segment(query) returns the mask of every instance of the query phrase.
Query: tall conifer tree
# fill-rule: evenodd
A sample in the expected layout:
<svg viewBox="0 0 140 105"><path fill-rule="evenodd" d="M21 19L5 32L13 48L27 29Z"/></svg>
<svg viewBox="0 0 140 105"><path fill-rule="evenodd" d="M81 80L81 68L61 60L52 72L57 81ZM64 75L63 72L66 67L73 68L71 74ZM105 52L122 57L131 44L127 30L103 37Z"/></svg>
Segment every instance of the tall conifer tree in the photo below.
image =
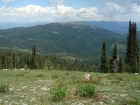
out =
<svg viewBox="0 0 140 105"><path fill-rule="evenodd" d="M16 68L16 54L17 53L13 52L12 59L12 64L13 68Z"/></svg>
<svg viewBox="0 0 140 105"><path fill-rule="evenodd" d="M139 48L137 34L137 30L136 23L132 23L130 20L129 25L129 31L127 40L127 44L126 57L126 62L127 66L131 67L130 68L130 72L133 73L139 72Z"/></svg>
<svg viewBox="0 0 140 105"><path fill-rule="evenodd" d="M117 41L114 45L114 47L112 57L110 61L110 68L111 72L117 72L119 68L119 61L118 52Z"/></svg>
<svg viewBox="0 0 140 105"><path fill-rule="evenodd" d="M123 60L122 57L120 57L119 62L119 67L118 72L121 73L125 72L125 65Z"/></svg>
<svg viewBox="0 0 140 105"><path fill-rule="evenodd" d="M7 69L7 62L5 54L3 54L2 57L2 62L1 60L2 64L2 69Z"/></svg>
<svg viewBox="0 0 140 105"><path fill-rule="evenodd" d="M36 53L36 49L35 45L33 45L32 52L31 65L31 69L37 69L37 62Z"/></svg>
<svg viewBox="0 0 140 105"><path fill-rule="evenodd" d="M102 53L101 60L100 71L106 73L110 72L110 69L108 57L106 46L106 42L103 42Z"/></svg>

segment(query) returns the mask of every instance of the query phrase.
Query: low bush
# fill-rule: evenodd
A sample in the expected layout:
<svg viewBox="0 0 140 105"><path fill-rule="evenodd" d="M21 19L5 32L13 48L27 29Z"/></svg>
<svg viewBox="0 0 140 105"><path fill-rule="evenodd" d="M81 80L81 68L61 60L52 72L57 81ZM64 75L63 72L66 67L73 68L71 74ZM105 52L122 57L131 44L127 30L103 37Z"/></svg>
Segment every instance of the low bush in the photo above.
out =
<svg viewBox="0 0 140 105"><path fill-rule="evenodd" d="M77 94L81 97L90 97L94 94L95 88L96 87L92 84L81 84L77 86Z"/></svg>
<svg viewBox="0 0 140 105"><path fill-rule="evenodd" d="M131 101L130 104L133 105L140 105L140 101L138 100L133 100L135 101Z"/></svg>
<svg viewBox="0 0 140 105"><path fill-rule="evenodd" d="M59 86L54 88L50 91L51 98L53 102L55 102L63 100L63 99L66 95L66 89L62 87Z"/></svg>
<svg viewBox="0 0 140 105"><path fill-rule="evenodd" d="M9 85L4 83L0 84L0 92L1 92L5 93L9 91Z"/></svg>

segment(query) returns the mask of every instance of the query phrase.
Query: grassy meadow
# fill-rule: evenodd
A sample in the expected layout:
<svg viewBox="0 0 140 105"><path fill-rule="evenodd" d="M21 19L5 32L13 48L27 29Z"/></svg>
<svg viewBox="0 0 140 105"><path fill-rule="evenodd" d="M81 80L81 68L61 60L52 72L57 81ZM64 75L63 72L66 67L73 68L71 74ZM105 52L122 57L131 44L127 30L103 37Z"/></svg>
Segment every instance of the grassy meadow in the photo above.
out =
<svg viewBox="0 0 140 105"><path fill-rule="evenodd" d="M3 84L10 86L8 90L4 92L0 91L0 105L140 105L140 75L138 74L131 74L123 73L125 74L111 73L98 73L90 72L88 73L92 75L92 79L90 81L86 81L84 78L85 72L73 71L48 70L4 70L6 71L1 70L0 73L0 88L2 87L2 83ZM92 84L95 86L95 90L91 97L82 97L77 94L77 86L81 84L85 84L83 85ZM66 90L66 94L64 98L59 101L54 102L51 97L52 97L51 89L52 90L58 84L63 86Z"/></svg>

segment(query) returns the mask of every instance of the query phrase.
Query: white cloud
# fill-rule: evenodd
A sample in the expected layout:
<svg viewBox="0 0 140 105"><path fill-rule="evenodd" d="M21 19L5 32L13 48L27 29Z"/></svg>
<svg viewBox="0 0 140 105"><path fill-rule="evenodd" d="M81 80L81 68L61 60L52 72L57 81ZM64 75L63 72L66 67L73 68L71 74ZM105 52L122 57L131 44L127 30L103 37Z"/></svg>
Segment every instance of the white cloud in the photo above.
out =
<svg viewBox="0 0 140 105"><path fill-rule="evenodd" d="M113 2L118 4L119 5L126 5L131 3L133 1L131 0L104 0L107 2Z"/></svg>
<svg viewBox="0 0 140 105"><path fill-rule="evenodd" d="M104 19L108 20L109 21L127 21L127 19L126 16L127 18L126 12L127 12L125 8L121 6L116 3L112 2L108 2L105 4L105 8L103 10ZM129 18L128 20L130 20Z"/></svg>
<svg viewBox="0 0 140 105"><path fill-rule="evenodd" d="M63 2L63 0L47 0L48 4L48 6L54 6L61 5Z"/></svg>
<svg viewBox="0 0 140 105"><path fill-rule="evenodd" d="M105 8L103 10L104 20L106 16L107 21L108 20L113 21L129 21L131 19L135 21L140 21L139 18L140 20L140 5L138 5L135 3L129 3L126 5L121 5L114 2L108 2L105 4Z"/></svg>
<svg viewBox="0 0 140 105"><path fill-rule="evenodd" d="M134 4L132 4L131 7L131 12L134 13L139 13L140 15L140 5Z"/></svg>
<svg viewBox="0 0 140 105"><path fill-rule="evenodd" d="M112 2L107 2L105 8L104 7L104 12L109 15L112 14L110 15L115 14L124 14L126 12L125 8L124 8L120 6L116 3Z"/></svg>
<svg viewBox="0 0 140 105"><path fill-rule="evenodd" d="M15 1L16 0L3 0L1 1L5 4L8 4Z"/></svg>
<svg viewBox="0 0 140 105"><path fill-rule="evenodd" d="M56 1L58 1L54 5L46 7L42 7L38 5L28 5L24 7L17 8L13 7L5 7L7 6L0 7L0 20L3 21L18 21L22 22L27 21L25 22L42 21L52 22L57 21L73 21L92 20L96 20L117 21L128 21L131 19L135 21L140 21L137 19L140 19L140 5L138 5L135 3L130 3L129 5L123 6L118 4L114 2L107 2L105 5L104 9L99 13L98 8L96 7L85 8L75 9L75 8L62 5L63 0L49 0L52 4ZM11 0L11 2L13 1L15 0Z"/></svg>
<svg viewBox="0 0 140 105"><path fill-rule="evenodd" d="M56 20L57 22L57 19L62 21L79 20L91 20L95 19L96 20L100 20L102 17L102 15L95 13L97 12L97 8L96 7L90 8L82 8L78 10L71 7L68 7L63 5L59 5L56 7L43 7L35 5L28 5L25 7L18 8L6 7L1 7L0 10L0 16L1 18L5 18L10 17L9 19L18 20L16 21L23 19L24 17L24 20L23 21L27 19L27 20L38 21L54 21Z"/></svg>

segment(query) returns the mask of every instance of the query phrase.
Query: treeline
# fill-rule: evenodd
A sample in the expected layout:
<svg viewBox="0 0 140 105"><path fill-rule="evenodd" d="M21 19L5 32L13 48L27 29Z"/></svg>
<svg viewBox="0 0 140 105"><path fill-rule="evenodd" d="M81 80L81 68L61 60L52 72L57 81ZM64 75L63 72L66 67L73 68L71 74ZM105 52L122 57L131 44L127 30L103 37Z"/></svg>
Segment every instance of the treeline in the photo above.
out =
<svg viewBox="0 0 140 105"><path fill-rule="evenodd" d="M101 59L100 72L108 73L109 72L117 72L121 73L124 72L135 73L139 73L139 48L137 34L137 28L136 23L130 21L129 24L129 28L127 40L126 54L125 58L122 58L122 56L120 56L118 50L117 43L114 44L114 47L113 52L110 60L107 52L106 42L103 42L102 53Z"/></svg>
<svg viewBox="0 0 140 105"><path fill-rule="evenodd" d="M8 50L1 50L0 53L0 70L7 69L22 69L20 68L29 69L45 69L49 70L53 69L60 70L70 70L87 71L97 71L98 67L94 66L91 65L89 61L80 60L76 59L73 60L73 59L62 58L58 56L54 55L43 54L41 53L36 52L36 47L37 46L33 45L32 50L31 52L24 52Z"/></svg>

